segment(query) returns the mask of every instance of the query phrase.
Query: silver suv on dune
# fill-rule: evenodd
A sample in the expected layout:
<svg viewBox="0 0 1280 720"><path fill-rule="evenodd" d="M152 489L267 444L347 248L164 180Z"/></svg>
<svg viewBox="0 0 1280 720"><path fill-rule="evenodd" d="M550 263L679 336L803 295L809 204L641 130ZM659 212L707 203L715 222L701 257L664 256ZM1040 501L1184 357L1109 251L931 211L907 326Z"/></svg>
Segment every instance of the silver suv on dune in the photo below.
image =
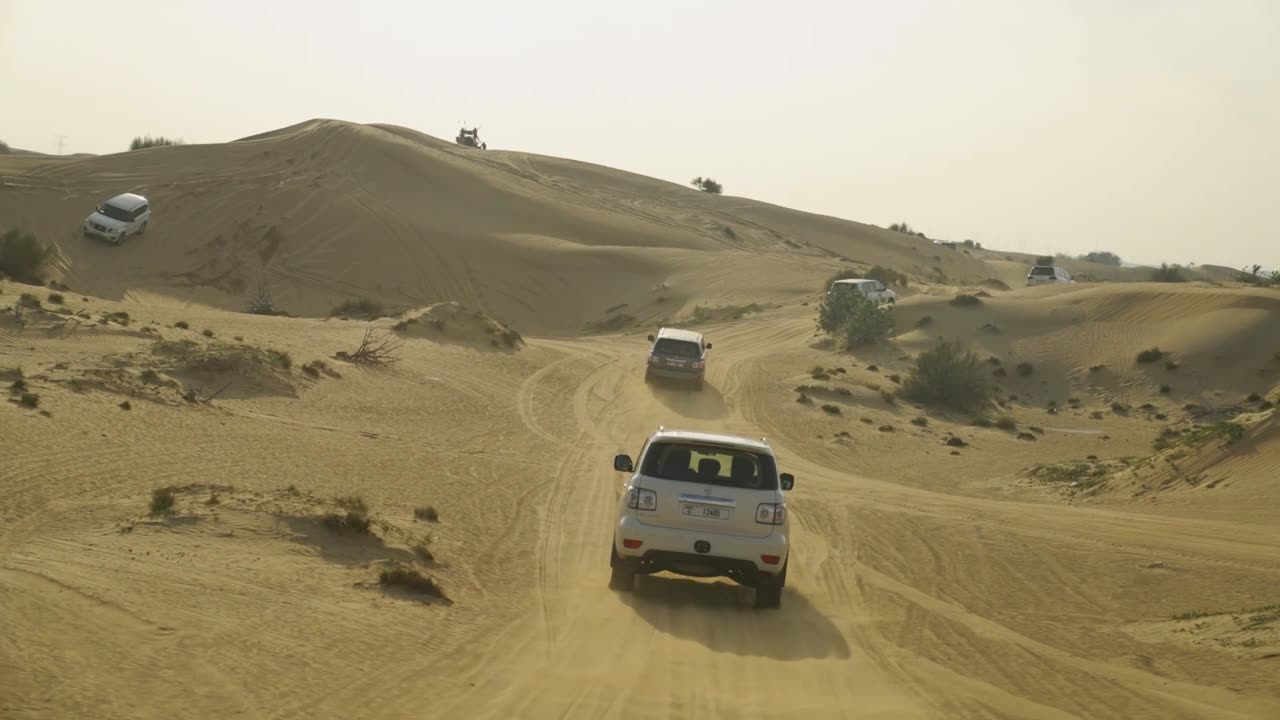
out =
<svg viewBox="0 0 1280 720"><path fill-rule="evenodd" d="M707 351L712 348L712 344L704 340L703 334L690 330L663 327L656 335L649 335L648 340L652 343L648 356L645 375L645 383L651 383L658 379L669 379L692 384L695 390L702 390L705 377Z"/></svg>
<svg viewBox="0 0 1280 720"><path fill-rule="evenodd" d="M82 230L85 235L97 237L118 245L131 235L143 235L147 229L151 214L148 200L144 197L133 193L124 193L109 199L97 207L83 222Z"/></svg>

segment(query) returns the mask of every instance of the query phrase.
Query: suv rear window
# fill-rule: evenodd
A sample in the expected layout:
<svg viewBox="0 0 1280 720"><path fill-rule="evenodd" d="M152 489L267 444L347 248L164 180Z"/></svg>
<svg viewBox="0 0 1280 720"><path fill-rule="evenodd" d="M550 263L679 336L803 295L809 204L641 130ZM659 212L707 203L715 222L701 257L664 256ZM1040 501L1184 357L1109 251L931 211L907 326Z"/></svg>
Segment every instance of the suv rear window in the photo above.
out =
<svg viewBox="0 0 1280 720"><path fill-rule="evenodd" d="M773 456L744 449L706 444L665 442L654 442L644 455L641 471L644 475L660 479L757 490L771 490L779 488Z"/></svg>
<svg viewBox="0 0 1280 720"><path fill-rule="evenodd" d="M654 354L667 356L697 359L701 354L699 346L693 342L668 338L660 338L655 344L653 350Z"/></svg>
<svg viewBox="0 0 1280 720"><path fill-rule="evenodd" d="M1035 276L1055 276L1055 268L1040 266L1033 269L1031 274Z"/></svg>

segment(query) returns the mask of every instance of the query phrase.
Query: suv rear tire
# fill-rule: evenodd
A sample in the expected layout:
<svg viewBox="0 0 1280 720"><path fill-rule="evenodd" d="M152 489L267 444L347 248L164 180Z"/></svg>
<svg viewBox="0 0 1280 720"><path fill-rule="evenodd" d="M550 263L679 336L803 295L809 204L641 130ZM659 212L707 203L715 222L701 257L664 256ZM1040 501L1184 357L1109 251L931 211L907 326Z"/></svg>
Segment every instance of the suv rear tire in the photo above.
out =
<svg viewBox="0 0 1280 720"><path fill-rule="evenodd" d="M764 575L759 575L755 589L755 608L774 609L780 608L782 591L785 586L787 570L785 565L783 569L776 577Z"/></svg>
<svg viewBox="0 0 1280 720"><path fill-rule="evenodd" d="M610 590L622 592L634 592L636 571L634 565L623 560L618 556L615 549L611 546L611 574L609 585Z"/></svg>

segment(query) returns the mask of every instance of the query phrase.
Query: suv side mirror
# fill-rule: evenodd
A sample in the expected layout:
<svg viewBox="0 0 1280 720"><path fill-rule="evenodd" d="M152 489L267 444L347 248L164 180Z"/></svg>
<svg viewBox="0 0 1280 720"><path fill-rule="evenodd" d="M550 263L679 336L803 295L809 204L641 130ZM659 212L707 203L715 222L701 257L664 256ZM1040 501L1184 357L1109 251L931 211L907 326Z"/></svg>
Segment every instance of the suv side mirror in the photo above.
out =
<svg viewBox="0 0 1280 720"><path fill-rule="evenodd" d="M708 350L712 349L712 343L709 342L705 344L705 349Z"/></svg>
<svg viewBox="0 0 1280 720"><path fill-rule="evenodd" d="M780 476L781 485L783 490L790 491L794 486L794 476L789 473L782 473Z"/></svg>
<svg viewBox="0 0 1280 720"><path fill-rule="evenodd" d="M655 341L655 336L651 334L647 336L648 341L652 342Z"/></svg>
<svg viewBox="0 0 1280 720"><path fill-rule="evenodd" d="M624 454L615 455L613 466L616 472L633 472L634 470L633 463L630 457Z"/></svg>

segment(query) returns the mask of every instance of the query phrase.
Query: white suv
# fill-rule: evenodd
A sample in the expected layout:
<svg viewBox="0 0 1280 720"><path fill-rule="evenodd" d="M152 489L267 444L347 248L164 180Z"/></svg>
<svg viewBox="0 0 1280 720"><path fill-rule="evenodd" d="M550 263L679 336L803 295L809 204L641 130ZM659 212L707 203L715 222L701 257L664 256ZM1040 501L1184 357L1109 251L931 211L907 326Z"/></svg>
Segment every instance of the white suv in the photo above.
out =
<svg viewBox="0 0 1280 720"><path fill-rule="evenodd" d="M628 455L617 455L613 469L632 474L619 500L611 553L611 589L625 592L634 590L635 575L666 572L695 577L727 577L740 584L755 588L755 607L779 608L789 560L789 523L784 492L793 489L794 476L778 472L774 455L766 440L660 428L645 441L635 466Z"/></svg>
<svg viewBox="0 0 1280 720"><path fill-rule="evenodd" d="M892 306L896 304L896 293L877 280L871 279L860 279L852 278L834 281L828 291L828 296L842 290L856 290L861 292L877 306Z"/></svg>
<svg viewBox="0 0 1280 720"><path fill-rule="evenodd" d="M96 209L83 223L83 233L99 237L119 245L128 235L142 235L146 230L150 216L149 204L146 198L132 193L123 193L108 200Z"/></svg>
<svg viewBox="0 0 1280 720"><path fill-rule="evenodd" d="M1056 266L1038 265L1032 267L1027 276L1026 281L1027 286L1043 284L1066 283L1075 283L1068 271L1063 268Z"/></svg>

